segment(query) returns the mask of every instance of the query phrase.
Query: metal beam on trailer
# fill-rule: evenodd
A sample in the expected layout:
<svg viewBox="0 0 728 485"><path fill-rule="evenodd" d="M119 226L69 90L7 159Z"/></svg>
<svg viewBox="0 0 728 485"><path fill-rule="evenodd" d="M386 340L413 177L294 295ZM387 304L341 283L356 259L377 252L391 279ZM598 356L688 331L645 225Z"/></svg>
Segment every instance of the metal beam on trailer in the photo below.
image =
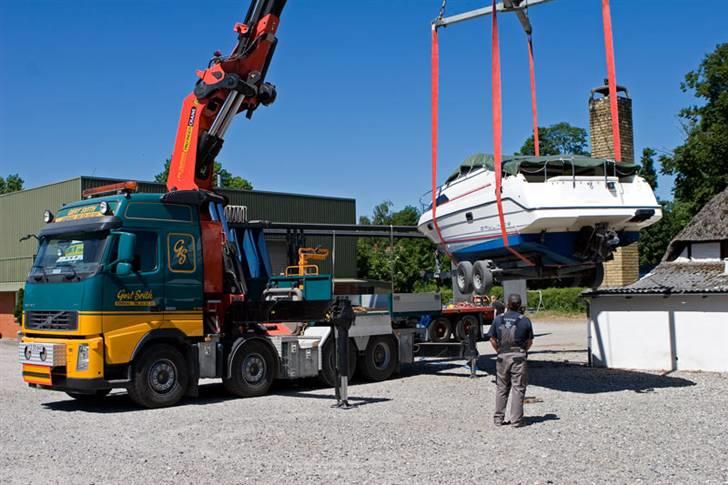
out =
<svg viewBox="0 0 728 485"><path fill-rule="evenodd" d="M416 226L392 225L337 224L317 223L295 223L260 221L250 221L245 223L230 223L230 227L255 227L262 228L266 234L285 234L289 231L300 231L307 235L320 235L348 237L427 238L426 236L418 231Z"/></svg>
<svg viewBox="0 0 728 485"><path fill-rule="evenodd" d="M531 33L531 27L525 12L529 7L548 2L552 0L504 0L496 5L496 12L516 12L523 27L526 33ZM493 10L493 6L488 6L481 8L445 17L438 17L433 22L433 27L438 28L443 27L485 16L492 14Z"/></svg>

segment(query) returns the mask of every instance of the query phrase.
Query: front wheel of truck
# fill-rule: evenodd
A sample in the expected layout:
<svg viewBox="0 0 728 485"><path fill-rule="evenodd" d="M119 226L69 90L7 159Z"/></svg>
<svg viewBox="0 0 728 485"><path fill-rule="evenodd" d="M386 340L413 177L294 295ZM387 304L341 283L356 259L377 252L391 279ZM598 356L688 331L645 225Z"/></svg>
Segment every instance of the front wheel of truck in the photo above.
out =
<svg viewBox="0 0 728 485"><path fill-rule="evenodd" d="M183 355L173 346L165 344L157 344L145 349L133 369L133 378L128 390L130 398L138 405L149 408L156 408L174 405L183 397L188 385L187 367Z"/></svg>

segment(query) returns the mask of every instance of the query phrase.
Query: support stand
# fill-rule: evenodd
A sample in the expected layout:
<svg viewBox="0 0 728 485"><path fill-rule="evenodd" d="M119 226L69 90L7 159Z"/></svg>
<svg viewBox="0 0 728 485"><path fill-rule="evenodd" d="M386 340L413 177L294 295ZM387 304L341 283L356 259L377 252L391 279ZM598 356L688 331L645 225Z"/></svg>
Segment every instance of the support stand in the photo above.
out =
<svg viewBox="0 0 728 485"><path fill-rule="evenodd" d="M349 300L345 299L337 299L333 306L332 321L334 331L335 345L335 394L337 402L333 407L344 409L349 409L352 407L348 401L348 380L349 358L349 330L354 320L355 316Z"/></svg>
<svg viewBox="0 0 728 485"><path fill-rule="evenodd" d="M470 370L470 378L477 378L476 370L477 372L477 362L479 355L477 348L477 337L479 332L480 322L479 322L477 327L472 325L468 334L468 341L467 345L466 358L469 362Z"/></svg>

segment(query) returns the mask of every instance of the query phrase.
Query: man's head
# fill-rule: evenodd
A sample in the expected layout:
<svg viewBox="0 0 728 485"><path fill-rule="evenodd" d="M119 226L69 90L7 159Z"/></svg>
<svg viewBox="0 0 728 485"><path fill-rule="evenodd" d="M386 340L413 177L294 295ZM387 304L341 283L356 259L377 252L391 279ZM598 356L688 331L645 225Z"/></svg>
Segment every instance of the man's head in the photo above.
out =
<svg viewBox="0 0 728 485"><path fill-rule="evenodd" d="M522 306L522 302L521 298L519 294L511 294L508 298L507 305L508 309L514 311L520 311L520 310Z"/></svg>

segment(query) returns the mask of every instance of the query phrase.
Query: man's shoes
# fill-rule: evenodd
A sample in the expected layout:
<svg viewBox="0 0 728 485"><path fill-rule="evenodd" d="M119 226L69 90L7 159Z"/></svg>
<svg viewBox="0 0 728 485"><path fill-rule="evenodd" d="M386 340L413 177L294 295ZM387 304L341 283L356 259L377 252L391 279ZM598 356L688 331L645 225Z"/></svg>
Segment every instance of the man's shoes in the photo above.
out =
<svg viewBox="0 0 728 485"><path fill-rule="evenodd" d="M516 428L520 428L524 426L525 426L523 420L519 420L519 421L511 423L511 427Z"/></svg>
<svg viewBox="0 0 728 485"><path fill-rule="evenodd" d="M501 426L508 425L511 423L502 419L494 419L494 425L497 426Z"/></svg>

